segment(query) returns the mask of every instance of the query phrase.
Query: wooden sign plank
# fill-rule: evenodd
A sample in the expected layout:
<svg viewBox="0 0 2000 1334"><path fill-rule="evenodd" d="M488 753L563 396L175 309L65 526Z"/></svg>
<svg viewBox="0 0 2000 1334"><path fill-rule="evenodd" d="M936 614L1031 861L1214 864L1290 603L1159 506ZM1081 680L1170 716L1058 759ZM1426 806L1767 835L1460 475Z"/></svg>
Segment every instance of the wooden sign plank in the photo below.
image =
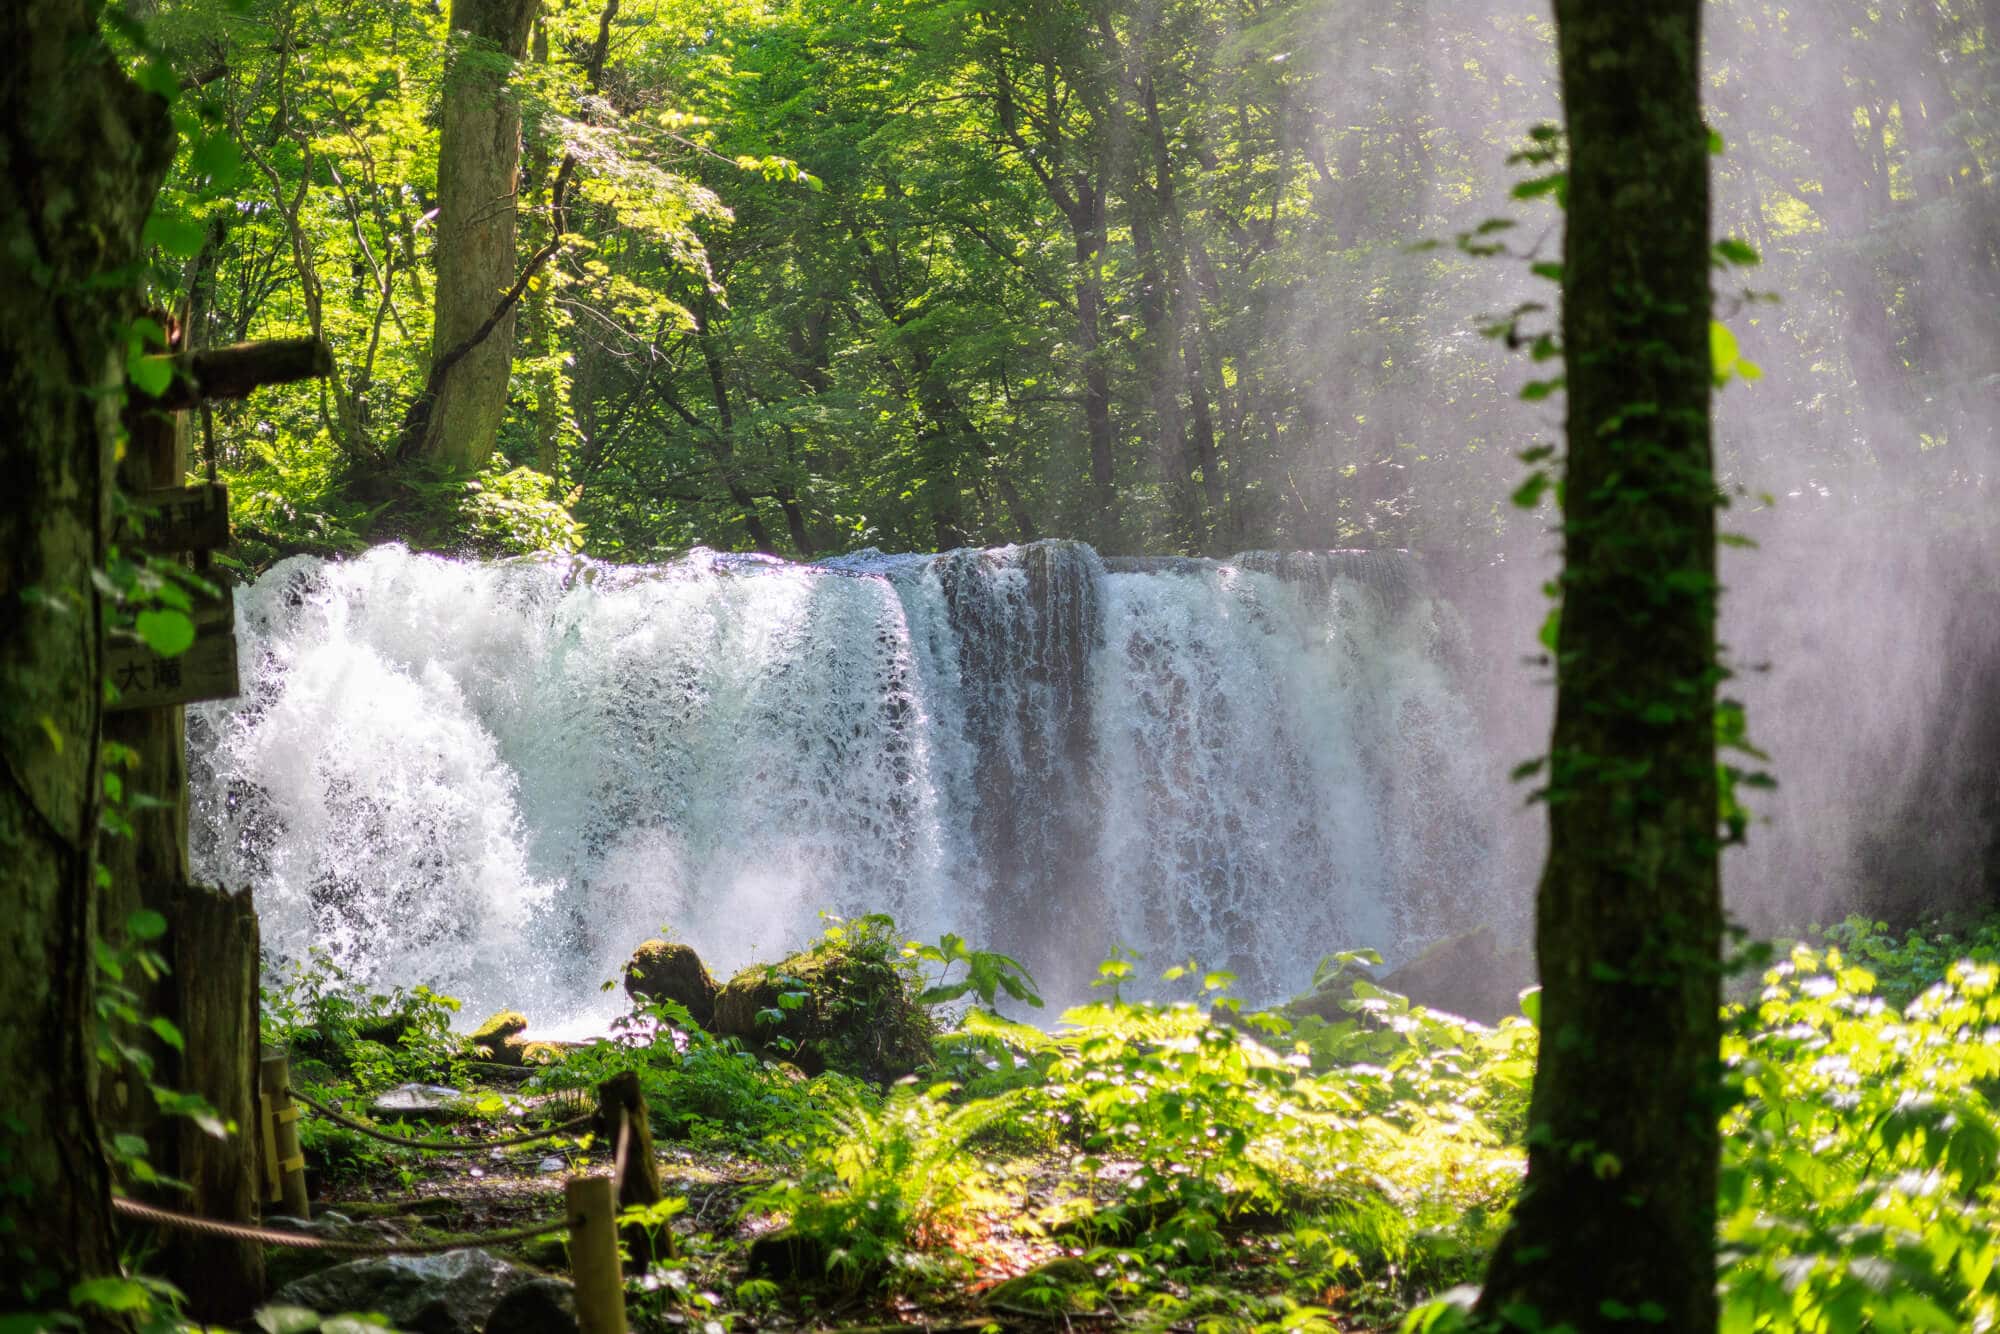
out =
<svg viewBox="0 0 2000 1334"><path fill-rule="evenodd" d="M106 707L113 712L160 708L234 696L240 691L236 640L233 631L233 597L226 587L221 598L199 602L191 613L197 638L189 649L176 657L162 657L140 640L121 633L106 644L106 674L119 696Z"/></svg>
<svg viewBox="0 0 2000 1334"><path fill-rule="evenodd" d="M145 531L136 540L141 549L160 554L214 550L228 545L231 538L227 487L220 484L199 484L144 492L133 498Z"/></svg>

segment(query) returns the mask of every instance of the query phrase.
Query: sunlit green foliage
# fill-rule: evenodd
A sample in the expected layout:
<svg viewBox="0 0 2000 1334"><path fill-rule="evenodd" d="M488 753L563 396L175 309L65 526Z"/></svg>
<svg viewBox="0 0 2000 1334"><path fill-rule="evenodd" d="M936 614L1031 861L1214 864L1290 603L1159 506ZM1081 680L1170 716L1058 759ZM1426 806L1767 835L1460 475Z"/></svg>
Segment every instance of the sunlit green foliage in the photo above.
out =
<svg viewBox="0 0 2000 1334"><path fill-rule="evenodd" d="M1721 1204L1725 1331L1776 1330L1824 1331L1978 1329L2000 1315L2000 1123L1991 1100L2000 1083L2000 969L1990 962L1955 962L1905 1006L1885 1001L1869 968L1835 948L1819 951L1801 945L1768 974L1761 999L1741 1014L1724 1053L1744 1100L1723 1122L1729 1137Z"/></svg>

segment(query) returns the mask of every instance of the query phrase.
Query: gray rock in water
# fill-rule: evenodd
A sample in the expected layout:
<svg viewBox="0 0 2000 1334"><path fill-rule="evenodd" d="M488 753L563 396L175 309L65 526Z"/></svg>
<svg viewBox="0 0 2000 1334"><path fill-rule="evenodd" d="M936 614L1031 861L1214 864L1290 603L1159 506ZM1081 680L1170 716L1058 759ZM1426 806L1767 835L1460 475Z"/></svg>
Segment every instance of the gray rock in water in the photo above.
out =
<svg viewBox="0 0 2000 1334"><path fill-rule="evenodd" d="M1436 943L1379 981L1384 989L1407 996L1413 1003L1490 1024L1519 1012L1518 993L1534 983L1533 962L1523 949L1504 950L1491 926L1481 926L1471 931Z"/></svg>
<svg viewBox="0 0 2000 1334"><path fill-rule="evenodd" d="M462 1119L466 1109L464 1092L445 1086L410 1083L397 1086L378 1096L370 1106L370 1115L380 1119L402 1118L435 1122L447 1122Z"/></svg>
<svg viewBox="0 0 2000 1334"><path fill-rule="evenodd" d="M555 1279L543 1277L532 1279L509 1290L495 1306L487 1319L484 1334L576 1334L579 1328L572 1284Z"/></svg>
<svg viewBox="0 0 2000 1334"><path fill-rule="evenodd" d="M465 1249L436 1255L387 1257L347 1262L286 1285L275 1297L278 1304L307 1307L322 1313L374 1313L388 1318L395 1328L418 1334L480 1334L504 1298L537 1278L532 1272L507 1262L482 1249Z"/></svg>

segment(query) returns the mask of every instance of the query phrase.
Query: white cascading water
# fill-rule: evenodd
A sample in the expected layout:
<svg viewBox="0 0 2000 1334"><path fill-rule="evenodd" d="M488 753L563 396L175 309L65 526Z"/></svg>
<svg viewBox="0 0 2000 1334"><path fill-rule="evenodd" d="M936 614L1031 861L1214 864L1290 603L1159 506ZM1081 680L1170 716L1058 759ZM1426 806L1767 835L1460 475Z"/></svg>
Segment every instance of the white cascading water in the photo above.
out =
<svg viewBox="0 0 2000 1334"><path fill-rule="evenodd" d="M638 941L665 928L723 971L795 948L820 929L819 913L887 912L918 939L952 931L1024 958L1053 999L1074 999L1108 947L1122 943L1160 967L1192 958L1239 974L1241 994L1264 1001L1304 988L1321 954L1368 944L1395 956L1503 910L1490 873L1489 769L1453 677L1451 617L1400 553L1249 553L1232 561L1104 560L1078 543L924 556L854 555L812 566L699 552L666 567L616 567L574 559L473 563L380 548L350 562L284 561L238 595L244 695L190 710L193 851L202 877L255 890L267 952L281 960L320 947L372 985L424 983L464 998L469 1017L513 1005L553 1033L601 1026L614 1004L600 989Z"/></svg>

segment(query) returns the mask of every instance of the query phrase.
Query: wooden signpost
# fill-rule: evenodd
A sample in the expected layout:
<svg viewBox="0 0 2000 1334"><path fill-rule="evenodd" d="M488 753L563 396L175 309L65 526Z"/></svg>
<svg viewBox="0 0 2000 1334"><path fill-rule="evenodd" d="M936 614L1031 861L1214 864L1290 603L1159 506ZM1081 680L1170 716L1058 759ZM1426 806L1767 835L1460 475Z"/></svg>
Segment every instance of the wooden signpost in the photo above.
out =
<svg viewBox="0 0 2000 1334"><path fill-rule="evenodd" d="M152 709L235 696L239 691L237 648L234 632L233 590L223 587L216 598L198 600L189 613L195 628L195 643L182 653L171 657L160 655L136 636L122 631L106 647L106 674L118 695L107 707L113 711Z"/></svg>
<svg viewBox="0 0 2000 1334"><path fill-rule="evenodd" d="M130 498L144 526L136 540L136 546L153 553L209 552L229 545L230 535L228 487L214 482L185 486L144 491Z"/></svg>

